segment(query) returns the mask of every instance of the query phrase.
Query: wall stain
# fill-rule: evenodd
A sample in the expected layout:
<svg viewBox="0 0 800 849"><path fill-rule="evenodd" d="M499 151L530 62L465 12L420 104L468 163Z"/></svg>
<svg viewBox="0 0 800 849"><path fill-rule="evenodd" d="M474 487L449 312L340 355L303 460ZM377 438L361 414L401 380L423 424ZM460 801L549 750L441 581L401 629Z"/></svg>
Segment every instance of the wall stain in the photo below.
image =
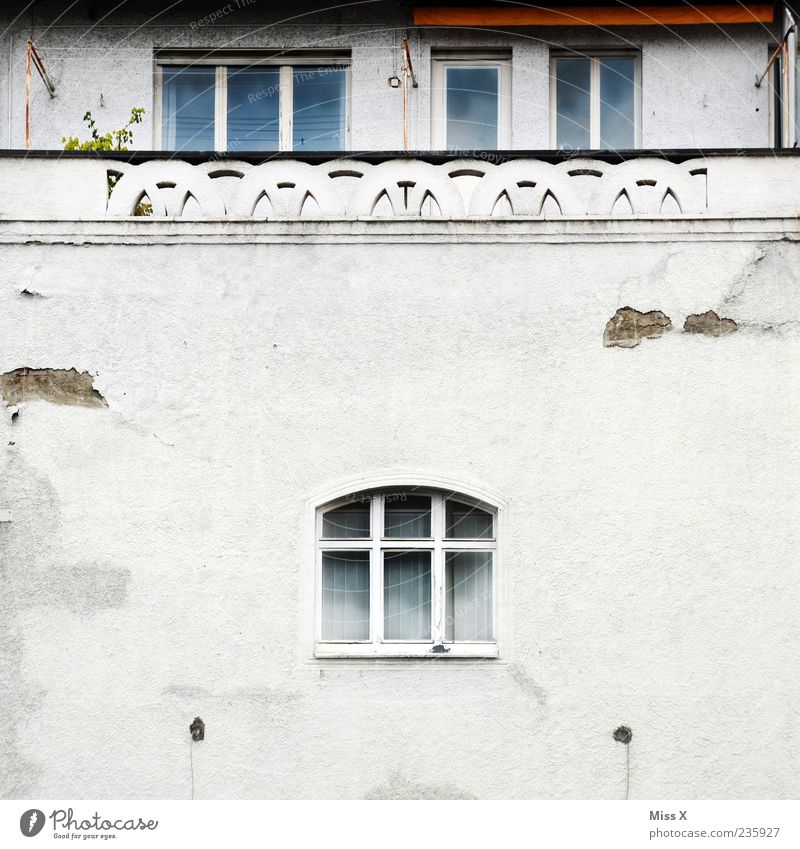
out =
<svg viewBox="0 0 800 849"><path fill-rule="evenodd" d="M6 455L5 468L0 469L0 505L13 510L13 521L0 523L0 715L3 719L3 732L0 737L0 798L29 798L37 796L42 769L28 758L29 724L47 696L47 691L36 682L35 667L28 657L23 623L26 610L59 607L80 615L89 615L99 610L120 607L127 602L130 571L93 563L70 563L60 543L60 507L57 493L49 480L38 472L15 450ZM53 642L60 638L52 634Z"/></svg>
<svg viewBox="0 0 800 849"><path fill-rule="evenodd" d="M276 706L297 702L302 698L302 694L298 692L267 687L238 687L231 690L213 691L199 686L172 684L161 689L163 694L193 701L206 700L241 701L266 704Z"/></svg>
<svg viewBox="0 0 800 849"><path fill-rule="evenodd" d="M448 783L436 785L415 782L405 778L399 771L391 774L386 782L369 790L364 798L368 800L409 800L413 799L430 800L465 800L478 798Z"/></svg>
<svg viewBox="0 0 800 849"><path fill-rule="evenodd" d="M540 707L545 708L547 701L547 692L538 684L533 680L525 669L518 664L509 664L508 671L512 678L520 687L524 691L526 695L536 701Z"/></svg>

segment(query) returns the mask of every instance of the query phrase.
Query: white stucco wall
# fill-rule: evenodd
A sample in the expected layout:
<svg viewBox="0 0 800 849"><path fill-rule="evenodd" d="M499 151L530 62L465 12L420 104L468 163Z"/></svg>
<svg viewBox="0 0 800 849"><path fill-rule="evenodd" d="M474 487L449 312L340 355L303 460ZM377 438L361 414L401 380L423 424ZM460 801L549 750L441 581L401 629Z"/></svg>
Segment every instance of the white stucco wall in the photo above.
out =
<svg viewBox="0 0 800 849"><path fill-rule="evenodd" d="M0 42L6 60L0 63L0 111L6 122L2 146L22 149L25 137L25 44L30 32L42 53L58 94L52 100L34 71L32 90L31 147L59 149L63 135L83 134L82 114L91 109L102 129L114 129L125 123L133 105L147 108L146 122L135 133L134 146L144 150L159 146L153 132L153 51L165 48L339 48L352 51L351 150L401 149L403 137L402 92L388 87L387 78L401 67L398 48L408 24L394 3L365 4L326 12L314 12L312 5L255 3L223 16L214 25L196 26L203 13L220 8L217 2L189 13L177 9L160 14L151 6L140 2L134 15L125 8L103 20L89 20L85 11L64 13L63 4L37 3L35 15L0 12ZM764 147L769 145L769 87L754 88L755 76L764 70L778 27L746 26L723 27L623 28L615 32L586 28L531 28L507 33L448 29L410 29L410 45L420 86L411 90L411 148L430 149L430 48L479 48L507 50L512 52L512 147L519 149L549 149L549 51L553 48L633 48L642 50L642 147Z"/></svg>
<svg viewBox="0 0 800 849"><path fill-rule="evenodd" d="M198 797L357 797L394 795L620 799L625 787L625 750L610 734L622 722L632 727L632 798L795 798L800 793L797 724L800 600L796 571L798 497L798 246L793 222L699 227L676 222L296 223L89 222L60 228L3 222L4 259L0 281L0 374L21 366L88 369L110 406L93 410L30 401L15 419L0 409L0 506L14 517L0 526L0 695L3 723L0 795L39 798L187 797L191 791L188 725L197 714L206 721L206 740L193 748ZM339 662L312 659L312 558L305 522L309 495L358 475L437 475L494 491L503 497L501 659L494 661ZM624 305L667 312L676 329L631 350L602 347L605 322ZM712 308L740 323L740 331L718 339L681 333L684 316Z"/></svg>

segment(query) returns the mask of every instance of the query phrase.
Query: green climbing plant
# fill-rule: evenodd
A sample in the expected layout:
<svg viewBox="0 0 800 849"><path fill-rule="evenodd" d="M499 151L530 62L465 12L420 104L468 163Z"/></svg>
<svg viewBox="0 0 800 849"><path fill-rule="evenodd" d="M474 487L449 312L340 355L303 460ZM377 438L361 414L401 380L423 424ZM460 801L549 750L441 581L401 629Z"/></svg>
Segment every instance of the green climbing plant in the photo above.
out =
<svg viewBox="0 0 800 849"><path fill-rule="evenodd" d="M131 110L129 121L120 129L107 132L101 134L98 130L91 111L87 111L83 118L91 134L89 139L82 141L76 136L63 137L62 142L65 150L102 151L128 151L127 144L133 140L133 125L141 123L146 110L140 107L136 107Z"/></svg>
<svg viewBox="0 0 800 849"><path fill-rule="evenodd" d="M133 140L133 126L142 122L146 109L139 107L133 107L131 111L129 120L122 128L102 133L98 129L91 111L87 111L83 117L91 136L83 141L77 136L66 136L61 138L65 151L128 151L127 145ZM134 211L134 216L147 216L152 215L153 209L152 204L148 202L139 202ZM108 174L108 192L109 198L119 179L119 175Z"/></svg>

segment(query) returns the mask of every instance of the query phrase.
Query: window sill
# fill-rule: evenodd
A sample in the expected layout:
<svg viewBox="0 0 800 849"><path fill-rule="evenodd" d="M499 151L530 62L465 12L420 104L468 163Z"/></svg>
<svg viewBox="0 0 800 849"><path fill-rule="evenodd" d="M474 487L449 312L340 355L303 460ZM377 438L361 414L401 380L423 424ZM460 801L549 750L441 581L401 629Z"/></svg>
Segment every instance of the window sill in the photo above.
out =
<svg viewBox="0 0 800 849"><path fill-rule="evenodd" d="M439 646L435 652L431 644L398 643L390 644L355 644L317 643L314 652L314 658L321 659L407 658L433 660L452 658L465 658L494 659L499 657L497 643L467 643L446 645L443 652Z"/></svg>

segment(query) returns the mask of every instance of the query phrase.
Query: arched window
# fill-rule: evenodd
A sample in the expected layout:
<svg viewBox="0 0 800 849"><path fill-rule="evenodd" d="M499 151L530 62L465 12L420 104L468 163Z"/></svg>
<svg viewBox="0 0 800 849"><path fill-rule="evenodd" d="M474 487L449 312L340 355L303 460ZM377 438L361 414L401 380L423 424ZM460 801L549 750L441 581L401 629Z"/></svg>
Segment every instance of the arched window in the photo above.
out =
<svg viewBox="0 0 800 849"><path fill-rule="evenodd" d="M390 489L360 491L321 506L316 513L317 576L317 656L496 656L496 585L497 511L492 506L462 494L434 489L394 487Z"/></svg>

